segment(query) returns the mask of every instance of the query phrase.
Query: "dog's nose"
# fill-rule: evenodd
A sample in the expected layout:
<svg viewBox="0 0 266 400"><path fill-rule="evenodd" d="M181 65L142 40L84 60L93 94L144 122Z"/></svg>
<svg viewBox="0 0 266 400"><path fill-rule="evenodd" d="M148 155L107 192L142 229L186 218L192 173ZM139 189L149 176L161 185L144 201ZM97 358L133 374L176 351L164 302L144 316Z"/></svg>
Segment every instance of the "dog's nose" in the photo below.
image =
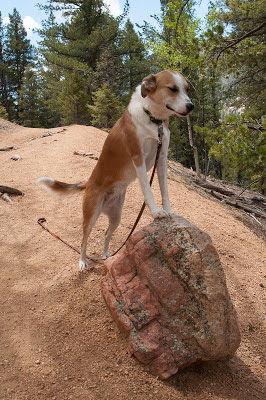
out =
<svg viewBox="0 0 266 400"><path fill-rule="evenodd" d="M187 112L189 112L193 110L194 108L194 104L190 102L191 103L187 103L186 106Z"/></svg>

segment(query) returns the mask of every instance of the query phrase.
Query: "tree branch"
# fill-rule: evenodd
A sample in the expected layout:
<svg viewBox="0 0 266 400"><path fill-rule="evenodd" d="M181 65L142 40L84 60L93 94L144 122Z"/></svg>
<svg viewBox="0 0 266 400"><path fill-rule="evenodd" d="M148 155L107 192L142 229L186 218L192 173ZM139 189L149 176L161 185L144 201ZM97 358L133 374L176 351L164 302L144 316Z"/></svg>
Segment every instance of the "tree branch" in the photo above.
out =
<svg viewBox="0 0 266 400"><path fill-rule="evenodd" d="M264 22L255 28L245 34L239 38L235 40L234 41L234 42L225 47L221 50L220 51L217 57L217 61L222 53L226 50L234 46L242 41L246 38L251 36L255 33L261 29L266 25L266 21L264 21Z"/></svg>
<svg viewBox="0 0 266 400"><path fill-rule="evenodd" d="M186 0L184 4L183 4L181 8L177 19L176 24L174 35L174 37L176 37L178 25L180 19L183 11L186 6L190 1L191 0Z"/></svg>

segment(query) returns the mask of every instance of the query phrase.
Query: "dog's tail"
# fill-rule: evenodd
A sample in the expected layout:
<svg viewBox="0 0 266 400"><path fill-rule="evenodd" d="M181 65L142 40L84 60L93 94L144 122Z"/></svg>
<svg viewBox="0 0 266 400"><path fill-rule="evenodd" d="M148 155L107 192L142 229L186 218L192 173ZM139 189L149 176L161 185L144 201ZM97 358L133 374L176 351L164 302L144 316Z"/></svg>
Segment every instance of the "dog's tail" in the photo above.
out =
<svg viewBox="0 0 266 400"><path fill-rule="evenodd" d="M64 195L71 194L76 192L83 191L86 187L87 182L78 183L74 184L70 184L58 181L53 179L54 178L47 177L43 177L36 180L36 184L41 184L48 192L54 195Z"/></svg>

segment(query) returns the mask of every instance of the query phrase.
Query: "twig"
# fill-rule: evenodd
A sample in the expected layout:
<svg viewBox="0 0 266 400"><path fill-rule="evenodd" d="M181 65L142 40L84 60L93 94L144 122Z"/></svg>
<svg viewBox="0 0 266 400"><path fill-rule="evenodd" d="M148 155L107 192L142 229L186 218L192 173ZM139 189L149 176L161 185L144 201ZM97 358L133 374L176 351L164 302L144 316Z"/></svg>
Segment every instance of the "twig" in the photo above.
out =
<svg viewBox="0 0 266 400"><path fill-rule="evenodd" d="M265 174L266 168L265 168L261 176L252 182L240 192L240 194L234 199L236 200L250 187L255 183L259 181L263 178L264 174Z"/></svg>
<svg viewBox="0 0 266 400"><path fill-rule="evenodd" d="M7 147L0 148L0 151L8 151L13 150L16 148L13 146L5 146Z"/></svg>
<svg viewBox="0 0 266 400"><path fill-rule="evenodd" d="M227 46L221 50L220 51L217 57L217 61L222 53L226 50L234 46L246 38L251 36L255 33L261 29L266 25L266 21L265 21L257 27L243 35L243 36L237 39L232 43Z"/></svg>
<svg viewBox="0 0 266 400"><path fill-rule="evenodd" d="M0 185L0 192L2 193L6 193L15 195L19 195L23 196L24 194L23 192L15 188L10 187L6 186Z"/></svg>
<svg viewBox="0 0 266 400"><path fill-rule="evenodd" d="M254 215L250 214L251 219L252 217L265 231L265 227L264 226Z"/></svg>

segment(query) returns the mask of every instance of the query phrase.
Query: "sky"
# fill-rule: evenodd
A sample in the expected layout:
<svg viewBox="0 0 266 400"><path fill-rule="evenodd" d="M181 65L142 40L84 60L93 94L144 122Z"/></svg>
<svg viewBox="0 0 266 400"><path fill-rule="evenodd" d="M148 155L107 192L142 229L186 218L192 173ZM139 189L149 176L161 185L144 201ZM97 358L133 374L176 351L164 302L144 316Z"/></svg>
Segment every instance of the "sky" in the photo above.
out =
<svg viewBox="0 0 266 400"><path fill-rule="evenodd" d="M38 9L37 3L46 4L46 0L2 0L0 4L0 9L4 23L8 23L8 14L13 12L14 7L19 12L23 20L24 26L28 34L28 37L31 41L35 46L38 39L38 35L32 31L35 28L40 28L42 20L46 19L46 15L44 11ZM142 25L144 20L145 21L155 24L155 20L151 16L160 14L160 0L129 0L130 7L128 16L132 23ZM122 13L125 2L124 0L104 0L105 3L109 5L111 13L115 16L117 16ZM208 10L208 6L209 0L201 0L201 4L197 9L197 14L199 18L204 18ZM60 19L60 15L58 14L58 19Z"/></svg>

